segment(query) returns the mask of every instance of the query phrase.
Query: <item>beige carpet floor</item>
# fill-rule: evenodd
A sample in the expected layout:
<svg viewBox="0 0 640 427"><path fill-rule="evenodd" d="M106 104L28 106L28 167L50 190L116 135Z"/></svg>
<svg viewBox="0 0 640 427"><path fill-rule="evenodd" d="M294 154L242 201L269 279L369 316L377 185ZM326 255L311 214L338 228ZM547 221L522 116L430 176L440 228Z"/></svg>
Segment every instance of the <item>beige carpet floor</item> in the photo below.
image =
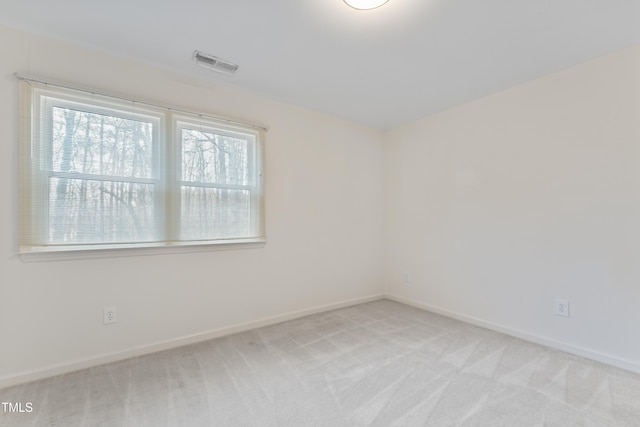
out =
<svg viewBox="0 0 640 427"><path fill-rule="evenodd" d="M640 375L638 375L387 300L382 300L315 315L181 348L110 364L0 391L0 402L32 402L32 413L0 413L0 426L151 426L293 426L403 426L640 426Z"/></svg>

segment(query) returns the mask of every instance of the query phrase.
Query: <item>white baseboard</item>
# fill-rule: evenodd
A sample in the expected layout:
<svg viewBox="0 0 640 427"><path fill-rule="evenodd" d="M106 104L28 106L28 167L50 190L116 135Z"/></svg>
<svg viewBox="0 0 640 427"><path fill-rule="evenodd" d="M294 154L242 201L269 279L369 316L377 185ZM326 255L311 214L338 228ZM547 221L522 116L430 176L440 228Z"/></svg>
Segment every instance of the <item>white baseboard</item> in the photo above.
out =
<svg viewBox="0 0 640 427"><path fill-rule="evenodd" d="M110 363L213 339L314 314L386 298L398 302L502 333L535 343L590 359L633 372L640 374L640 364L610 355L543 337L477 318L454 312L435 306L389 294L380 294L361 298L357 298L295 311L218 329L117 352L103 354L92 357L49 366L8 376L0 377L0 389Z"/></svg>
<svg viewBox="0 0 640 427"><path fill-rule="evenodd" d="M0 378L0 389L3 388L47 378L76 371L131 358L200 342L279 323L314 314L382 299L386 296L381 294L352 299L295 311L280 315L271 316L257 320L200 333L117 352L103 354L83 359L53 365Z"/></svg>
<svg viewBox="0 0 640 427"><path fill-rule="evenodd" d="M531 342L603 363L636 373L640 374L640 363L627 360L621 358L585 348L543 337L509 327L470 316L454 312L435 306L416 301L387 294L385 298L448 317L518 338Z"/></svg>

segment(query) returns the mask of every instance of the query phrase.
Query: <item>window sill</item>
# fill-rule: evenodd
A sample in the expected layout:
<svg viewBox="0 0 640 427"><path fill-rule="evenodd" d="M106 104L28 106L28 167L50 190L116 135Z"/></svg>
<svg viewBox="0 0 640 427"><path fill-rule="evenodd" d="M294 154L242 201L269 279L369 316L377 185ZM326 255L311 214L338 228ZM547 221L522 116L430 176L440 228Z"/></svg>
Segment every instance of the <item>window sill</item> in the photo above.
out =
<svg viewBox="0 0 640 427"><path fill-rule="evenodd" d="M38 262L85 259L158 255L227 250L263 248L266 244L266 240L261 238L242 240L228 240L197 242L152 243L125 245L73 246L57 247L35 247L25 250L21 250L18 254L23 262Z"/></svg>

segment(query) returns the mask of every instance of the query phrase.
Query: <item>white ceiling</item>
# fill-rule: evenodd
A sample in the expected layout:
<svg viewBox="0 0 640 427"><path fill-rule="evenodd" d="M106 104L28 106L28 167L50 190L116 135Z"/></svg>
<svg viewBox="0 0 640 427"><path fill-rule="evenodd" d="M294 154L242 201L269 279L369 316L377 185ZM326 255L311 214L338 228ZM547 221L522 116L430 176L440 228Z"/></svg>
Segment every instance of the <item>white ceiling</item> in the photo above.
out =
<svg viewBox="0 0 640 427"><path fill-rule="evenodd" d="M80 43L150 63L198 78L228 84L275 99L307 107L378 128L386 129L622 48L640 42L640 0L392 0L376 10L358 11L345 5L342 0L117 0L100 1L79 0L0 0L0 23ZM239 64L240 68L233 78L199 68L191 59L194 50L199 50Z"/></svg>

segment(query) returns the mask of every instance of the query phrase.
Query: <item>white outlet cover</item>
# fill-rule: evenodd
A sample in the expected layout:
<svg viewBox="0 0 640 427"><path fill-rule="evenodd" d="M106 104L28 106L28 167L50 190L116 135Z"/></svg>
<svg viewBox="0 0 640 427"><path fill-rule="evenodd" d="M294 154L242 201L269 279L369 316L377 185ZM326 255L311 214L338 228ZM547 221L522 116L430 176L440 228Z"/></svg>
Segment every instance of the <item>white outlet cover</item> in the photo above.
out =
<svg viewBox="0 0 640 427"><path fill-rule="evenodd" d="M117 321L117 311L116 307L106 307L104 308L103 309L103 324L107 325L108 324L116 323Z"/></svg>
<svg viewBox="0 0 640 427"><path fill-rule="evenodd" d="M403 282L406 284L410 283L411 279L411 274L408 272L403 272Z"/></svg>
<svg viewBox="0 0 640 427"><path fill-rule="evenodd" d="M569 301L565 299L556 299L555 302L555 312L556 316L569 317Z"/></svg>

